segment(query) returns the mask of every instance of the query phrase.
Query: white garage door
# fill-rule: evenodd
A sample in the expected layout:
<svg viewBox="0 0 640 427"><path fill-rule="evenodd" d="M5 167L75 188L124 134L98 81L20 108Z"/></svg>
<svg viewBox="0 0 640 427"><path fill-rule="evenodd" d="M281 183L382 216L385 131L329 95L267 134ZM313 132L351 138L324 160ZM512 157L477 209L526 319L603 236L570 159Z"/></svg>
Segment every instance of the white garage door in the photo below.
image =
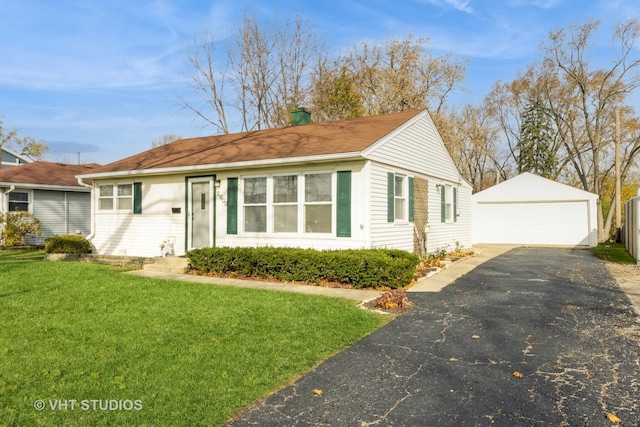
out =
<svg viewBox="0 0 640 427"><path fill-rule="evenodd" d="M479 203L474 214L474 242L483 243L527 244L544 245L564 245L573 246L589 244L589 230L588 205L585 200L575 202L535 202L513 203Z"/></svg>

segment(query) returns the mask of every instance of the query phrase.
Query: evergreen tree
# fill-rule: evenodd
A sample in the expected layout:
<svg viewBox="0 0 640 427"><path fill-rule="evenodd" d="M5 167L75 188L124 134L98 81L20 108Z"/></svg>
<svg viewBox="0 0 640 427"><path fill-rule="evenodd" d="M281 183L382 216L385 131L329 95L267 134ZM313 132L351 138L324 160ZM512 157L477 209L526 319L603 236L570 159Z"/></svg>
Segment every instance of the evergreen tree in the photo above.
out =
<svg viewBox="0 0 640 427"><path fill-rule="evenodd" d="M518 170L519 173L526 172L531 172L551 179L555 179L557 172L557 158L553 143L554 137L554 133L550 118L543 102L539 95L534 98L530 99L527 107L524 111L521 117L520 137L516 148L517 152L516 155Z"/></svg>

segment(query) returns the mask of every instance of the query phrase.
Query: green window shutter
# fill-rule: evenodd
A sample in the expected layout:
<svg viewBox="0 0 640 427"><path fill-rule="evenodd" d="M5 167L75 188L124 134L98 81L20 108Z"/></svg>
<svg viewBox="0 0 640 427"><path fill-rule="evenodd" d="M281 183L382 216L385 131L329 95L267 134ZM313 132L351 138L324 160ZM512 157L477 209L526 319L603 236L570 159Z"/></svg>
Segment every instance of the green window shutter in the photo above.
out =
<svg viewBox="0 0 640 427"><path fill-rule="evenodd" d="M457 188L455 187L453 187L453 214L452 212L454 222L457 222Z"/></svg>
<svg viewBox="0 0 640 427"><path fill-rule="evenodd" d="M446 187L445 185L441 185L440 188L441 208L441 222L446 222L445 200L445 195Z"/></svg>
<svg viewBox="0 0 640 427"><path fill-rule="evenodd" d="M237 223L238 219L238 178L228 178L227 181L227 234L237 234L238 232Z"/></svg>
<svg viewBox="0 0 640 427"><path fill-rule="evenodd" d="M133 213L136 214L141 214L142 212L142 183L140 182L134 182L133 185Z"/></svg>
<svg viewBox="0 0 640 427"><path fill-rule="evenodd" d="M337 171L337 193L336 216L336 223L337 227L336 234L337 237L351 237L351 171Z"/></svg>
<svg viewBox="0 0 640 427"><path fill-rule="evenodd" d="M414 178L409 176L408 181L408 204L409 202L408 211L408 218L409 222L414 222L414 206L415 202L414 195Z"/></svg>
<svg viewBox="0 0 640 427"><path fill-rule="evenodd" d="M387 222L394 222L395 218L394 207L394 201L395 197L394 192L394 173L388 171L387 178L388 183L387 190L387 197L388 201L387 212Z"/></svg>

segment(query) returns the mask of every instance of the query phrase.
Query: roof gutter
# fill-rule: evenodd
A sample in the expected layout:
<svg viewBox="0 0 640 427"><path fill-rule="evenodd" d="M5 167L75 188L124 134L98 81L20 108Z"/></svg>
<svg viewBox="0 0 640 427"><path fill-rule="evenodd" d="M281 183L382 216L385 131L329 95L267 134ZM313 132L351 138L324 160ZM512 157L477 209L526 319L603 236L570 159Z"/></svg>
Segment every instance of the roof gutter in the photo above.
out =
<svg viewBox="0 0 640 427"><path fill-rule="evenodd" d="M40 184L26 183L20 183L0 182L0 186L8 186L15 188L16 184L20 189L38 189L60 191L66 191L85 192L85 189L77 186L55 185ZM87 185L84 183L83 187ZM90 186L87 188L91 188Z"/></svg>
<svg viewBox="0 0 640 427"><path fill-rule="evenodd" d="M214 164L184 166L163 168L156 168L133 170L83 174L75 177L79 179L84 178L98 179L103 178L123 177L141 175L163 175L181 173L188 173L207 170L213 170L241 169L264 167L276 165L281 165L286 162L287 165L317 163L323 163L333 161L358 160L363 158L362 152L349 152L344 153L288 158L284 159L280 158L274 159L237 162L229 162Z"/></svg>
<svg viewBox="0 0 640 427"><path fill-rule="evenodd" d="M86 184L82 179L82 177L77 176L76 178L79 185L83 187L91 189L91 201L90 205L91 213L90 211L91 219L91 229L90 234L86 238L90 243L95 236L95 211L94 204L93 189L93 185Z"/></svg>

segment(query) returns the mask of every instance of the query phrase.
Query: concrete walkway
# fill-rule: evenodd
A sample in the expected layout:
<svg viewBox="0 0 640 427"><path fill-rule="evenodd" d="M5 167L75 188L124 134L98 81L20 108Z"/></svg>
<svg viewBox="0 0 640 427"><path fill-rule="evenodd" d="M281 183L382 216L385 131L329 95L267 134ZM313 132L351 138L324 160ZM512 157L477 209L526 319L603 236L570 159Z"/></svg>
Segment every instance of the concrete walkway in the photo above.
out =
<svg viewBox="0 0 640 427"><path fill-rule="evenodd" d="M210 277L185 274L163 273L150 271L136 270L125 273L139 276L150 277L162 279L214 284L228 286L232 286L268 290L293 292L342 298L358 301L368 301L377 298L382 292L376 291L352 289L336 288L277 282Z"/></svg>
<svg viewBox="0 0 640 427"><path fill-rule="evenodd" d="M473 256L459 261L451 265L434 276L419 279L417 284L406 290L409 292L438 292L446 286L474 269L485 262L518 247L517 245L474 245L472 249L475 253Z"/></svg>
<svg viewBox="0 0 640 427"><path fill-rule="evenodd" d="M136 270L125 273L133 275L171 280L175 280L252 288L257 289L293 292L342 298L358 301L370 301L381 295L382 291L321 287L288 283L221 278L183 274L166 273L150 271ZM407 292L437 292L460 277L466 274L481 264L516 247L511 245L477 245L472 248L477 254L455 263L433 276L419 279L417 284L410 288Z"/></svg>

